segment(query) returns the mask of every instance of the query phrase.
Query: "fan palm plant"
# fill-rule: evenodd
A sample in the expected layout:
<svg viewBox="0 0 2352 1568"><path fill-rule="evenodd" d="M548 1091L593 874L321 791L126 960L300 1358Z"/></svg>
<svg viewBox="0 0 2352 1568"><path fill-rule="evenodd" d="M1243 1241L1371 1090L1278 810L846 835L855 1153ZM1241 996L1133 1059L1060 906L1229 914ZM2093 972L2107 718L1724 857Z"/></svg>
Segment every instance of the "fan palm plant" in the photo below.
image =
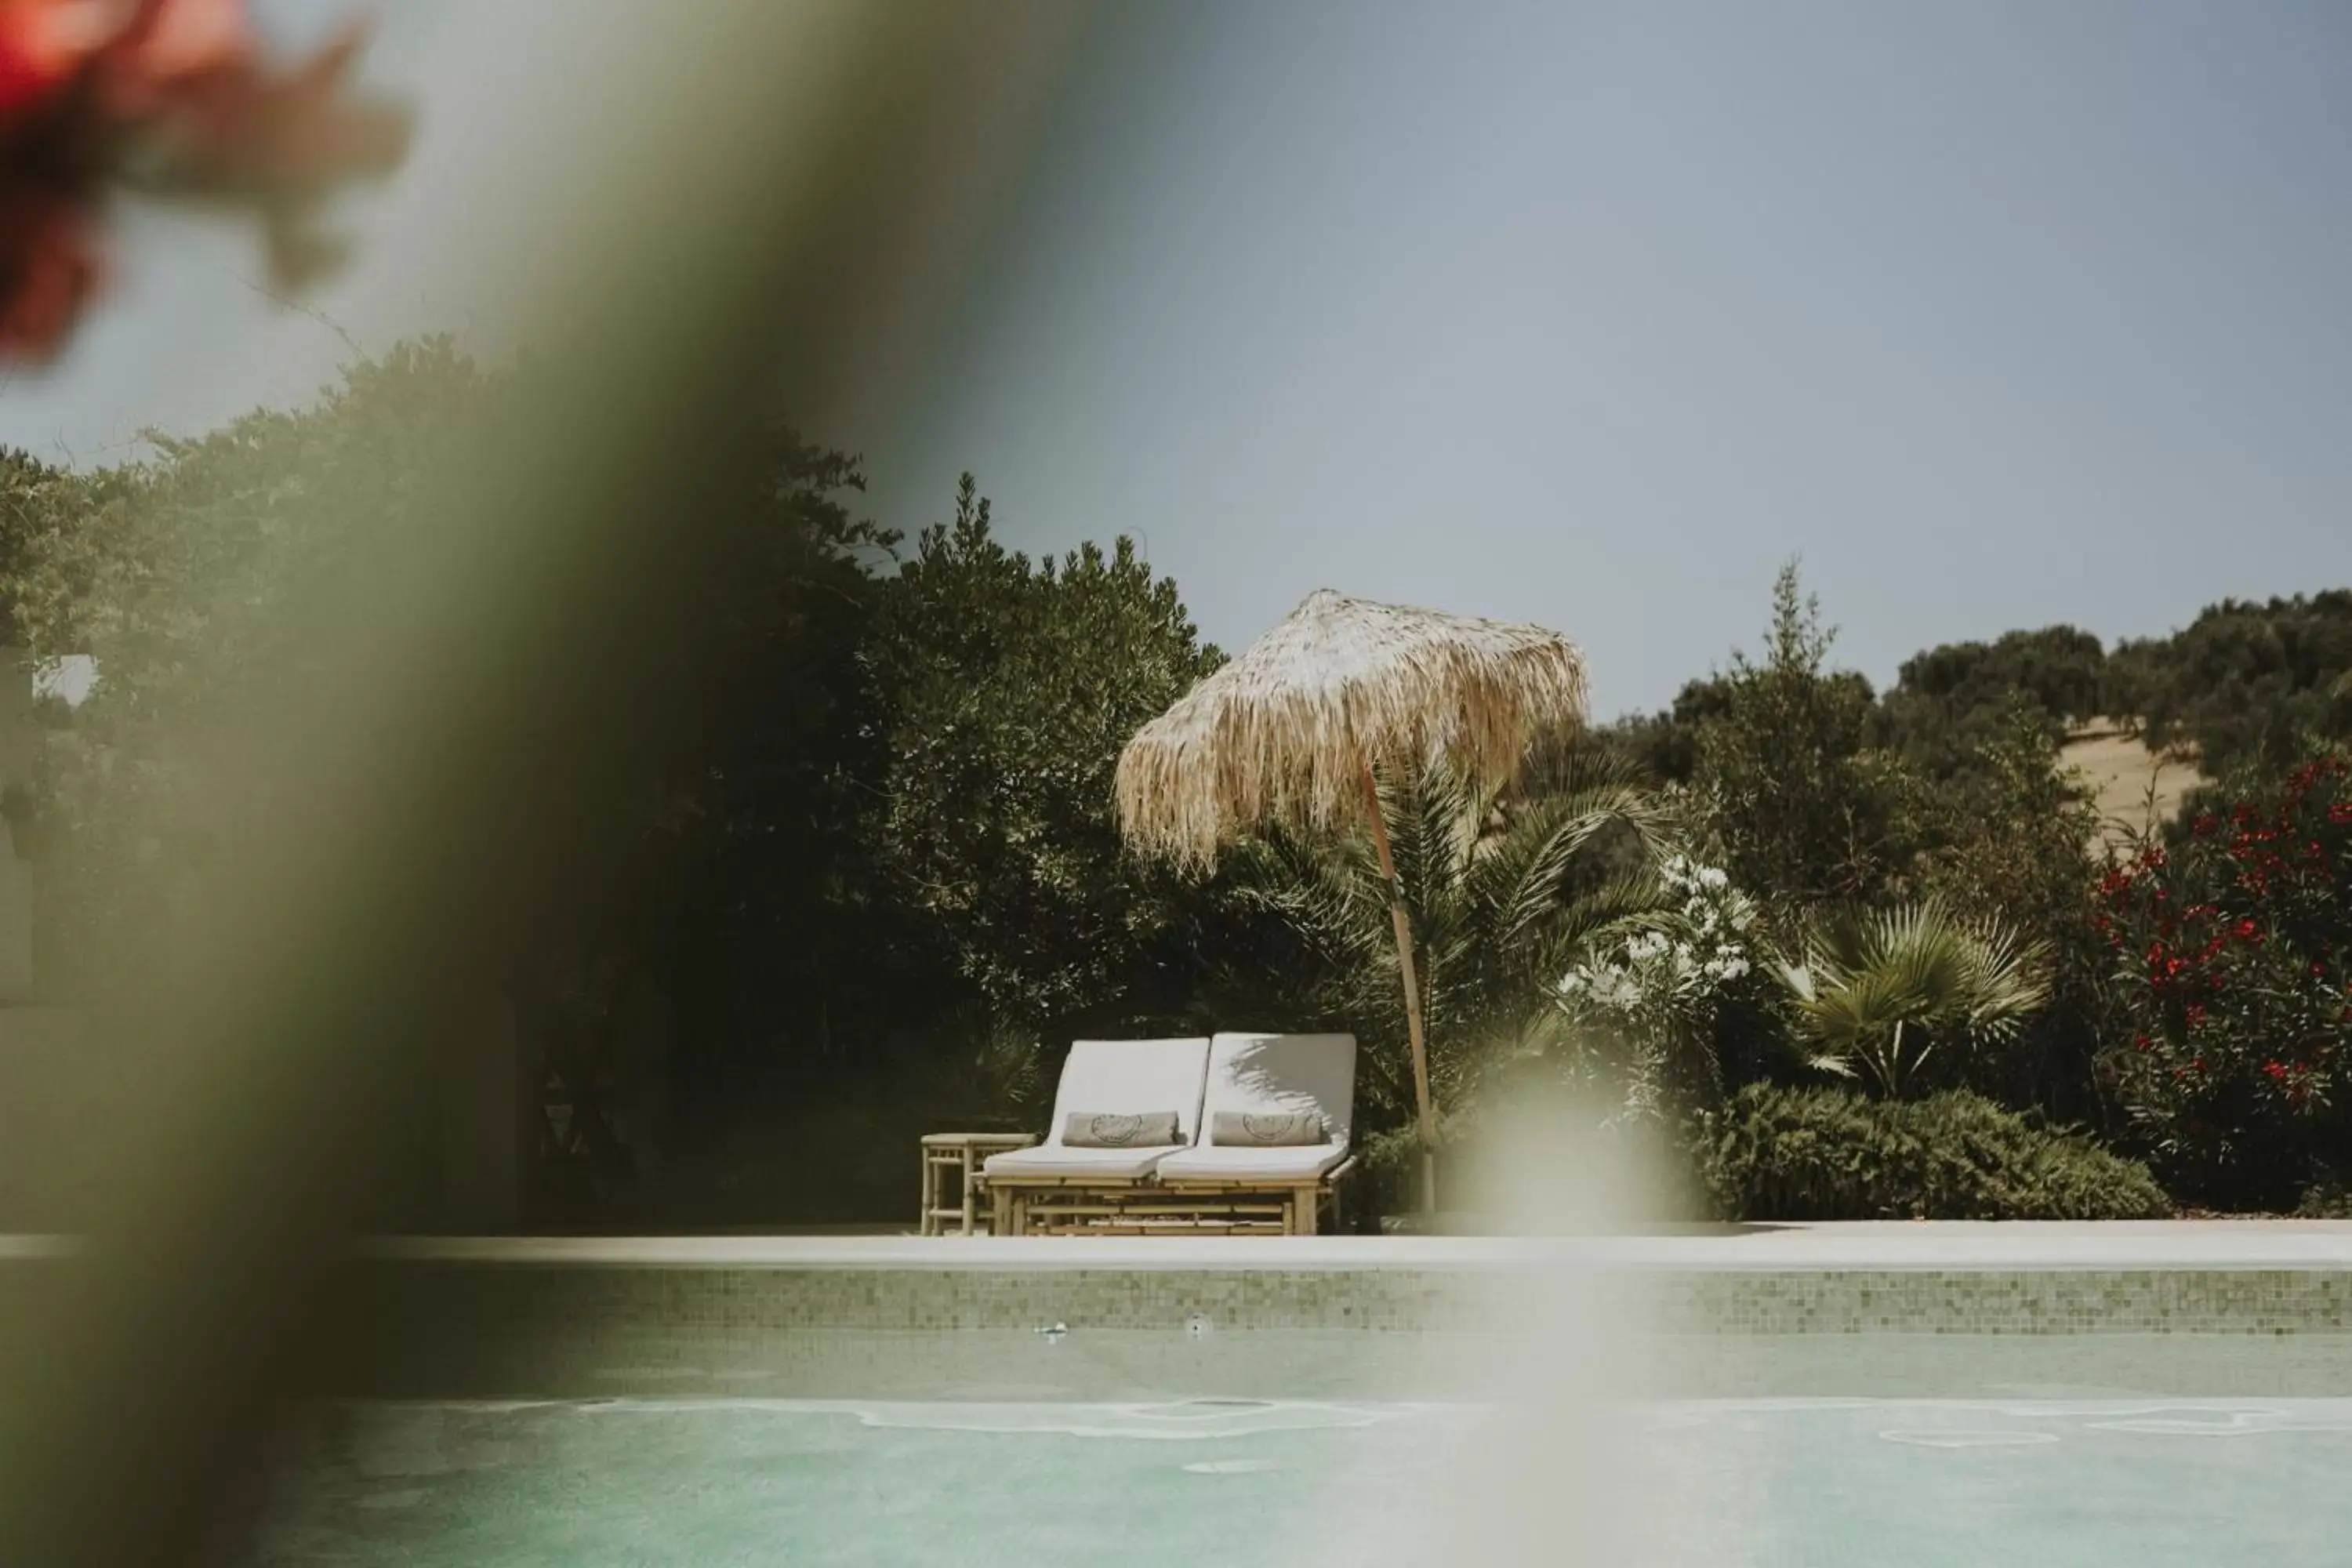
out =
<svg viewBox="0 0 2352 1568"><path fill-rule="evenodd" d="M1556 1012L1548 1003L1563 972L1597 945L1639 928L1666 896L1655 869L1670 846L1668 816L1621 756L1591 744L1568 747L1537 764L1521 792L1507 794L1436 756L1404 776L1383 778L1378 796L1419 958L1416 967L1435 1099L1462 1105L1482 1067L1538 1044ZM1280 918L1305 963L1287 976L1291 1005L1354 1029L1365 1042L1363 1093L1377 1110L1401 1120L1414 1104L1387 882L1368 834L1339 840L1281 833L1244 840L1232 868L1243 900Z"/></svg>
<svg viewBox="0 0 2352 1568"><path fill-rule="evenodd" d="M1999 919L1965 917L1936 900L1874 911L1850 910L1825 918L1806 932L1800 961L1775 966L1789 993L1798 1032L1810 1044L1810 1065L1845 1077L1865 1077L1890 1099L1901 1099L1917 1080L1930 1055L1945 1045L1965 1047L2009 1037L2049 1000L2049 949Z"/></svg>

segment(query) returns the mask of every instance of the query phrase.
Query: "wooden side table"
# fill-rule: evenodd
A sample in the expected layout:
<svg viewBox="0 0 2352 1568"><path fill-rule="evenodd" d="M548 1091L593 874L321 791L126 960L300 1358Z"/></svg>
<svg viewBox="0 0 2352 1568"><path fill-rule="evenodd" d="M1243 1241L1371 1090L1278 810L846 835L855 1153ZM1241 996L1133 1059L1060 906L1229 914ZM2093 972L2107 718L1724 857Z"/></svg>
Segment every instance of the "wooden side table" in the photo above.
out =
<svg viewBox="0 0 2352 1568"><path fill-rule="evenodd" d="M957 1234L971 1236L983 1229L977 1201L985 1158L996 1152L1029 1147L1038 1142L1034 1135L1024 1133L949 1133L923 1135L920 1236L947 1235L946 1222L961 1222ZM944 1172L958 1172L960 1205L949 1207L943 1204Z"/></svg>

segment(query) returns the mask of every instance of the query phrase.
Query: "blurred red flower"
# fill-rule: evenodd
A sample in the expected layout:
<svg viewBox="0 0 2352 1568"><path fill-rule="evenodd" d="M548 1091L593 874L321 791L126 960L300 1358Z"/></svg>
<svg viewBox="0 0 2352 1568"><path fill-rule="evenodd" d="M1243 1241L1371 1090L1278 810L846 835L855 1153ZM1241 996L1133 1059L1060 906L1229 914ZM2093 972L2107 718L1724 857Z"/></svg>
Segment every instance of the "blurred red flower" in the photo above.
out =
<svg viewBox="0 0 2352 1568"><path fill-rule="evenodd" d="M0 361L47 361L60 350L105 275L100 237L105 203L117 188L243 210L264 221L273 274L283 286L299 286L334 263L341 252L313 224L318 203L346 179L389 171L407 146L407 115L398 107L349 95L344 81L360 38L349 32L296 70L275 74L262 63L244 0L0 0Z"/></svg>

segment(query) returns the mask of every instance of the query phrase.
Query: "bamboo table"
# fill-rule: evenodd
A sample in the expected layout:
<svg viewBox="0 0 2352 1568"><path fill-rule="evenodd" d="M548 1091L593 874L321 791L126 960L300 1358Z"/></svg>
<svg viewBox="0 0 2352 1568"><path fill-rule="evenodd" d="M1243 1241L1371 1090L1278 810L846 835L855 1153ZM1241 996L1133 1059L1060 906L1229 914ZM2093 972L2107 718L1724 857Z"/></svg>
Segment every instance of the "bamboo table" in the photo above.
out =
<svg viewBox="0 0 2352 1568"><path fill-rule="evenodd" d="M920 1236L948 1235L944 1222L960 1221L959 1234L970 1236L992 1227L982 1223L977 1201L982 1180L982 1167L988 1154L1032 1146L1038 1141L1033 1134L992 1132L950 1133L923 1135ZM959 1173L959 1206L943 1205L943 1173L952 1170Z"/></svg>

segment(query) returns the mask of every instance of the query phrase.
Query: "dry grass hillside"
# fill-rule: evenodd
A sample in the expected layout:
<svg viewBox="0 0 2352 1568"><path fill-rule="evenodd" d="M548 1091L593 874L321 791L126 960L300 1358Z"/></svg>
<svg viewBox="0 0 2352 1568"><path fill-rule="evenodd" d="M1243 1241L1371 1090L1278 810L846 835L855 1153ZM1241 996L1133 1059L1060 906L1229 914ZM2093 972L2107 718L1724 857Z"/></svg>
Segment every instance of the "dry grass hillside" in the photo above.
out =
<svg viewBox="0 0 2352 1568"><path fill-rule="evenodd" d="M2171 817L2186 794L2208 781L2200 771L2194 750L2177 749L2162 752L2150 752L2130 727L2116 720L2095 720L2071 733L2062 751L2063 763L2077 771L2095 792L2102 841L2111 846Z"/></svg>

